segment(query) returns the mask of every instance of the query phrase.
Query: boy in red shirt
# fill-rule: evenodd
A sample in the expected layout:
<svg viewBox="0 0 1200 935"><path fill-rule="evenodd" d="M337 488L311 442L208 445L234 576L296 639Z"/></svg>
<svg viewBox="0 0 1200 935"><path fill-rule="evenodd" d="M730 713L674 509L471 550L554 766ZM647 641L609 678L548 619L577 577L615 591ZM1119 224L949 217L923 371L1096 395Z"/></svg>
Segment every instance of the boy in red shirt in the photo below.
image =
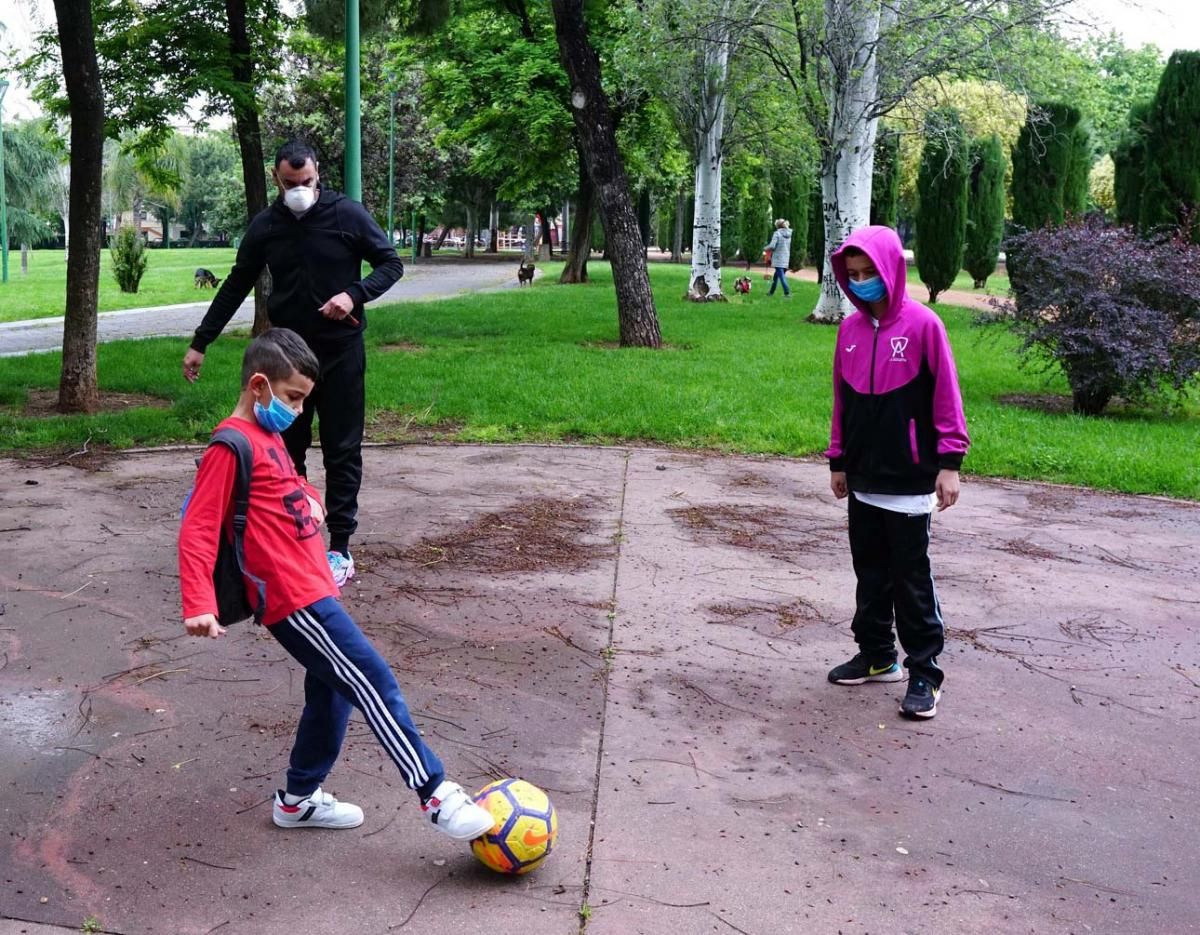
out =
<svg viewBox="0 0 1200 935"><path fill-rule="evenodd" d="M906 263L899 237L889 227L869 226L856 230L830 258L835 278L858 311L841 322L833 366L834 398L829 457L832 491L838 499L849 497L849 538L857 585L852 630L860 652L828 673L830 682L845 685L899 681L905 678L897 662L896 635L905 651L909 685L899 711L908 717L934 718L945 675L936 662L944 644L944 628L928 555L932 510L952 507L959 499L959 472L969 441L954 361L944 324L934 312L908 297Z"/></svg>
<svg viewBox="0 0 1200 935"><path fill-rule="evenodd" d="M250 441L253 457L244 544L244 571L266 585L261 618L270 633L306 670L304 707L290 759L286 788L275 793L273 823L283 828L355 828L363 822L363 811L324 792L321 786L339 754L352 707L357 707L410 788L414 789L434 826L456 840L472 840L493 827L492 815L473 801L460 785L447 781L440 760L421 738L391 669L341 606L319 532L323 510L318 492L297 474L280 434L297 417L319 374L318 361L297 333L276 327L250 343L242 360L242 392L232 414L217 427L236 429ZM181 526L178 553L185 629L190 635L216 637L226 632L215 615L217 606L212 577L221 537L232 525L232 495L237 469L236 454L225 445L213 444L204 454ZM259 586L246 582L252 605L258 604Z"/></svg>

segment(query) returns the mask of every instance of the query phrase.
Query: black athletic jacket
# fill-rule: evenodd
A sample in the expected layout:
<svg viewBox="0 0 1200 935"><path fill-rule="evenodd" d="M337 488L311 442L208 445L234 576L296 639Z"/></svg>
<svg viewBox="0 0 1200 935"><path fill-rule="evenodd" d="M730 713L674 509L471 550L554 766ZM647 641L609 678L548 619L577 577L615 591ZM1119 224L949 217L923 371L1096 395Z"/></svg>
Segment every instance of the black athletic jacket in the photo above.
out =
<svg viewBox="0 0 1200 935"><path fill-rule="evenodd" d="M382 230L362 205L333 190L321 189L315 206L297 219L279 198L253 218L240 245L234 267L220 287L190 345L202 354L229 322L254 285L264 266L269 268L274 285L267 307L272 325L296 330L310 345L337 343L359 337L367 325L364 303L380 296L404 274L403 264ZM354 300L358 328L346 320L330 320L319 314L318 309L333 296L345 290ZM360 279L362 261L369 263L374 271L365 279Z"/></svg>

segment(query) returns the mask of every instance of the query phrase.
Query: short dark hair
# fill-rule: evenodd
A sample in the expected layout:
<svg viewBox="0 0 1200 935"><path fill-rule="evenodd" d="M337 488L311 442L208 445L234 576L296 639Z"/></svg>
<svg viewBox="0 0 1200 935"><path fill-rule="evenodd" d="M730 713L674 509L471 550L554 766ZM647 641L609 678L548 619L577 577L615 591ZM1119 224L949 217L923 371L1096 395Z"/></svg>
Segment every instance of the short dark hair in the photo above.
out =
<svg viewBox="0 0 1200 935"><path fill-rule="evenodd" d="M276 152L274 165L276 169L285 161L294 169L301 169L307 160L311 159L315 167L317 163L317 157L315 151L307 142L297 139L290 139L278 148Z"/></svg>
<svg viewBox="0 0 1200 935"><path fill-rule="evenodd" d="M257 373L262 373L270 380L284 379L297 372L315 382L319 375L319 364L313 352L296 332L285 328L271 328L251 342L244 353L241 378L243 389L247 386L250 378Z"/></svg>
<svg viewBox="0 0 1200 935"><path fill-rule="evenodd" d="M848 246L841 249L842 254L847 257L858 256L865 256L866 254L864 250L855 246Z"/></svg>

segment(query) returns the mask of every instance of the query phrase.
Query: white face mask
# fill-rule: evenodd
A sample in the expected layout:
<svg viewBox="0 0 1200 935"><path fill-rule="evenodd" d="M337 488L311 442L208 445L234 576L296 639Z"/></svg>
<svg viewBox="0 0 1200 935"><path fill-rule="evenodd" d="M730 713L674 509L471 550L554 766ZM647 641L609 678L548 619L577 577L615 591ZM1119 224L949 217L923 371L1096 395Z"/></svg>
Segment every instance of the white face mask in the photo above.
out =
<svg viewBox="0 0 1200 935"><path fill-rule="evenodd" d="M313 188L306 186L297 186L285 191L283 197L284 203L295 215L299 216L309 211L316 201L316 193Z"/></svg>

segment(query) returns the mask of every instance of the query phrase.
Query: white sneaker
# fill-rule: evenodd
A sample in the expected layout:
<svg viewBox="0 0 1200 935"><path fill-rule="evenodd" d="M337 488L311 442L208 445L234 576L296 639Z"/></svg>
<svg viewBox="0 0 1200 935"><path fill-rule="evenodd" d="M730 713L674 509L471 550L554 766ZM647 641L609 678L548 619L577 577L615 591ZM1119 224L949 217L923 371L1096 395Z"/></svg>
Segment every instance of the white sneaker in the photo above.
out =
<svg viewBox="0 0 1200 935"><path fill-rule="evenodd" d="M340 590L351 579L355 576L355 564L352 556L345 555L337 551L328 551L327 556L334 582Z"/></svg>
<svg viewBox="0 0 1200 935"><path fill-rule="evenodd" d="M357 827L363 823L364 818L363 811L356 805L340 802L334 797L318 788L307 798L294 805L285 804L284 793L281 789L275 795L273 807L273 823L284 828L322 828L345 829Z"/></svg>
<svg viewBox="0 0 1200 935"><path fill-rule="evenodd" d="M456 841L470 841L491 830L496 823L491 813L479 805L457 783L443 781L422 807L436 828Z"/></svg>

